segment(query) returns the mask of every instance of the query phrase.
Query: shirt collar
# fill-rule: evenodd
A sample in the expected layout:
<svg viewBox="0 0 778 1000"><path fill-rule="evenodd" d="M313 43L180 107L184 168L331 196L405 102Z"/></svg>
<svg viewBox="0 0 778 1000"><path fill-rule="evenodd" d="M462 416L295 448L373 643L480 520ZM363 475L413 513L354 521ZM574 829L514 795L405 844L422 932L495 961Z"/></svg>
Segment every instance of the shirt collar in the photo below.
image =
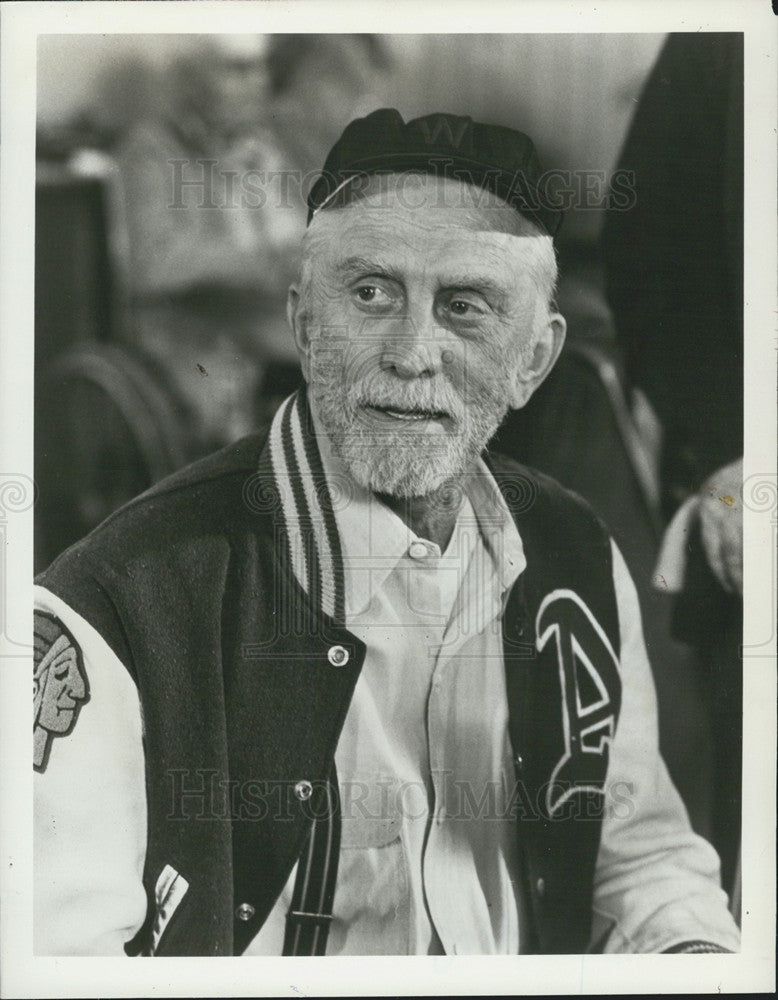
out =
<svg viewBox="0 0 778 1000"><path fill-rule="evenodd" d="M348 473L341 459L336 455L315 411L315 406L310 405L318 448L330 493L342 549L345 574L345 608L347 617L362 613L369 605L373 594L379 589L419 536L369 490L356 483ZM484 542L503 590L509 589L526 567L526 559L520 534L503 495L493 475L480 457L474 470L465 477L464 486Z"/></svg>

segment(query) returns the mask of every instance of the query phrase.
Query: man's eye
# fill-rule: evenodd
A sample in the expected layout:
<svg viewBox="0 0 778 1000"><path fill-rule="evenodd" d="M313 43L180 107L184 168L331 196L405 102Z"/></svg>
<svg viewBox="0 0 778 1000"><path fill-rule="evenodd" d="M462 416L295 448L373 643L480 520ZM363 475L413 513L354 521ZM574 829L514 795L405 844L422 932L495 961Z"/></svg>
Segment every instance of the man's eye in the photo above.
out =
<svg viewBox="0 0 778 1000"><path fill-rule="evenodd" d="M367 304L372 304L381 305L390 302L390 297L386 291L378 286L368 284L358 286L355 291L356 296L360 302Z"/></svg>
<svg viewBox="0 0 778 1000"><path fill-rule="evenodd" d="M450 300L448 304L449 312L456 316L466 318L475 318L483 314L484 310L473 302L469 300L455 298Z"/></svg>

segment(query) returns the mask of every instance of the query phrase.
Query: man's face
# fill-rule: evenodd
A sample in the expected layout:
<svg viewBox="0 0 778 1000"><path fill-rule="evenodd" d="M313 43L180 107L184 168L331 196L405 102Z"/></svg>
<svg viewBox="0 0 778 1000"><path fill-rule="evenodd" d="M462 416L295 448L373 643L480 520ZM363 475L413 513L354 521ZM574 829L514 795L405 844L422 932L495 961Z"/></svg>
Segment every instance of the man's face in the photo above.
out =
<svg viewBox="0 0 778 1000"><path fill-rule="evenodd" d="M524 383L534 377L536 334L548 326L548 309L532 275L537 264L538 236L512 234L511 229L529 231L513 210L493 198L491 208L475 207L461 193L472 190L456 182L405 176L397 183L344 208L321 212L312 224L307 251L308 267L302 297L291 309L313 405L335 449L357 482L377 492L406 497L427 495L471 466L511 406L524 405Z"/></svg>

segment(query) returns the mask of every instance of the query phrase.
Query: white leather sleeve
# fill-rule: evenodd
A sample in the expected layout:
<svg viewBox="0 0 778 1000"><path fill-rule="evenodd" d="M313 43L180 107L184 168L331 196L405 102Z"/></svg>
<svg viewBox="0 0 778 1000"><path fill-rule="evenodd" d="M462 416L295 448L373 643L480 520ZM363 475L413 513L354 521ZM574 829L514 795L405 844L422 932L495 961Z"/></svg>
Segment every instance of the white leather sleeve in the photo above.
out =
<svg viewBox="0 0 778 1000"><path fill-rule="evenodd" d="M80 648L83 677L73 695L80 702L71 732L50 734L35 725L37 771L34 775L34 954L39 955L124 955L124 944L134 936L146 916L146 897L142 882L146 845L146 804L141 712L137 690L128 672L99 634L64 602L42 587L35 587L35 608L49 618L60 620ZM62 703L70 707L74 701L63 695ZM51 704L57 697L50 687L48 697Z"/></svg>
<svg viewBox="0 0 778 1000"><path fill-rule="evenodd" d="M606 810L595 877L593 942L601 941L604 952L628 952L659 953L687 942L707 941L729 951L739 951L739 931L728 910L726 894L721 890L718 855L708 843L692 831L684 805L669 776L659 751L656 693L642 634L641 616L635 587L619 550L613 545L613 571L620 625L622 692L621 715L611 748L606 790Z"/></svg>

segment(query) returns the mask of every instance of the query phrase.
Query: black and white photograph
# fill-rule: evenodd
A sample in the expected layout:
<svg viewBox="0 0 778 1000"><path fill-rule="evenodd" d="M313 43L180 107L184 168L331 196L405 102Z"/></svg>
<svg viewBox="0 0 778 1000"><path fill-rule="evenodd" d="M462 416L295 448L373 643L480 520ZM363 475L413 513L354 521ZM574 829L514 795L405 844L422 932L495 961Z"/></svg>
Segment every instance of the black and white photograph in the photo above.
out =
<svg viewBox="0 0 778 1000"><path fill-rule="evenodd" d="M430 8L312 3L11 3L3 13L3 390L0 502L4 759L2 955L12 996L316 995L746 992L774 989L775 896L776 306L776 19L768 5L613 3L609 17L585 4L475 5ZM32 741L29 736L29 669L33 671Z"/></svg>

